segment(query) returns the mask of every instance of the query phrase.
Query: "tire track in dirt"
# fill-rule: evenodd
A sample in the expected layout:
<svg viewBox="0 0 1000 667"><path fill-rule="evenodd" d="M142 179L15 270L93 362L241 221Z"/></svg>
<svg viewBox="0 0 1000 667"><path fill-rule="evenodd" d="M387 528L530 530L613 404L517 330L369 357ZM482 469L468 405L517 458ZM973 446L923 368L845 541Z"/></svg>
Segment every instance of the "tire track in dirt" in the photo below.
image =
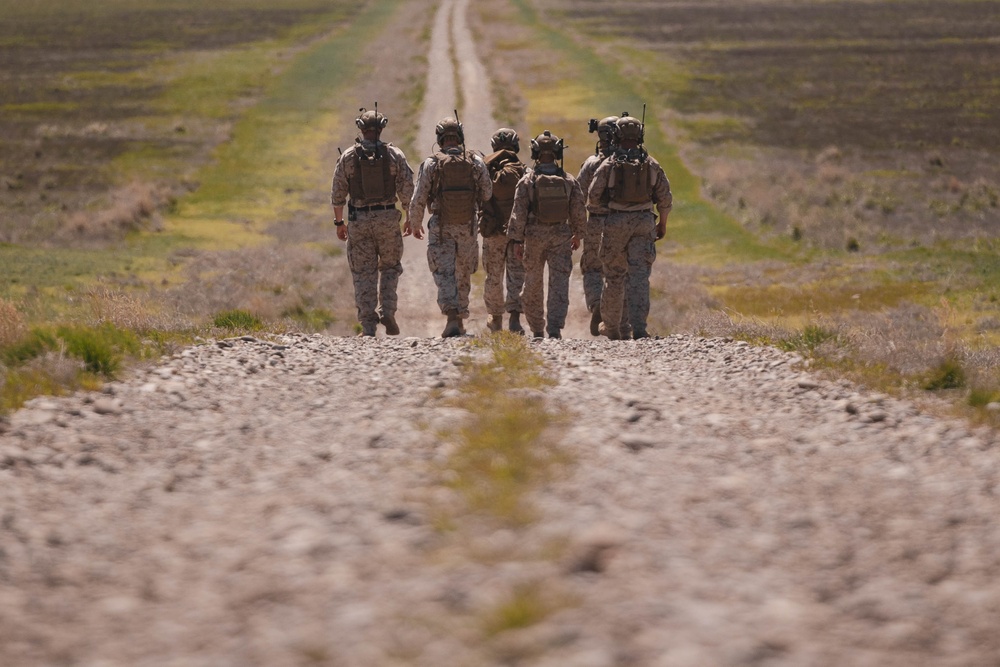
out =
<svg viewBox="0 0 1000 667"><path fill-rule="evenodd" d="M435 148L435 125L444 117L453 115L460 98L463 103L459 113L465 130L466 146L471 150L489 153L492 133L499 125L495 118L488 70L478 54L467 15L470 0L443 0L435 16L428 54L428 73L424 103L417 134L417 154L409 156L415 169ZM416 240L411 237L404 240L404 275L399 284L399 319L404 335L437 336L443 327L444 319L436 306L436 288L426 262L426 240ZM589 320L585 310L581 276L577 266L571 280L570 310L564 334L568 337L583 337L589 335L587 328ZM481 287L474 282L470 303L470 318L466 325L470 335L485 331L486 312ZM522 127L522 159L530 163L530 136ZM456 89L456 84L461 87L461 97ZM574 258L578 264L579 250Z"/></svg>

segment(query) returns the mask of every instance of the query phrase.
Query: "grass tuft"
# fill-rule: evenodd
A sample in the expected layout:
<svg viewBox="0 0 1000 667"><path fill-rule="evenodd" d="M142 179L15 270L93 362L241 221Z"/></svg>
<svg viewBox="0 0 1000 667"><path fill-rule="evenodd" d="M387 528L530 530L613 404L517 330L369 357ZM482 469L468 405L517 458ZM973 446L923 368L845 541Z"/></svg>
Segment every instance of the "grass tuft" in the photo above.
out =
<svg viewBox="0 0 1000 667"><path fill-rule="evenodd" d="M24 335L26 328L24 317L14 303L0 298L0 348L5 347L14 343Z"/></svg>
<svg viewBox="0 0 1000 667"><path fill-rule="evenodd" d="M927 373L921 385L923 389L930 391L936 391L961 388L966 386L966 372L960 360L954 356L950 355Z"/></svg>
<svg viewBox="0 0 1000 667"><path fill-rule="evenodd" d="M242 332L251 333L260 331L264 329L264 323L255 315L245 310L236 309L221 312L215 315L213 319L213 325L219 328L228 330L232 332Z"/></svg>
<svg viewBox="0 0 1000 667"><path fill-rule="evenodd" d="M492 637L507 631L530 627L542 621L560 607L545 598L543 588L537 584L526 584L517 587L501 602L485 615L484 630L486 635Z"/></svg>
<svg viewBox="0 0 1000 667"><path fill-rule="evenodd" d="M550 478L557 464L568 462L568 456L559 449L555 435L562 416L549 410L539 390L555 382L544 372L541 359L529 346L523 337L506 332L497 332L477 340L472 346L489 353L485 358L467 363L456 403L470 412L470 416L462 427L444 435L457 445L445 465L449 485L463 494L472 511L487 513L510 525L522 525L533 520L533 511L526 501L527 494L541 482Z"/></svg>

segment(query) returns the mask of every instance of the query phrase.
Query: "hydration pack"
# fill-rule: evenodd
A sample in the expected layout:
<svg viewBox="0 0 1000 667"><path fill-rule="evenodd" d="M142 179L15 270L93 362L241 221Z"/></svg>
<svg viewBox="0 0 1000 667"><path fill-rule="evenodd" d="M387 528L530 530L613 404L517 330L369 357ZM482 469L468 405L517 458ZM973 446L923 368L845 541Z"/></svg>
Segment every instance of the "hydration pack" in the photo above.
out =
<svg viewBox="0 0 1000 667"><path fill-rule="evenodd" d="M349 181L349 194L353 201L365 200L376 201L395 199L396 195L395 180L391 172L391 159L386 145L381 143L377 145L376 150L370 153L365 151L359 142L355 147L354 157L355 163L355 177Z"/></svg>
<svg viewBox="0 0 1000 667"><path fill-rule="evenodd" d="M647 153L642 148L625 151L620 151L614 155L613 176L611 183L611 202L624 205L631 205L649 203L652 197L651 171Z"/></svg>
<svg viewBox="0 0 1000 667"><path fill-rule="evenodd" d="M484 210L480 226L480 231L484 237L489 237L504 234L514 205L514 197L517 184L525 172L525 167L514 152L504 149L496 152L486 157L485 161L489 170L493 186L493 193L488 210Z"/></svg>
<svg viewBox="0 0 1000 667"><path fill-rule="evenodd" d="M569 216L570 186L561 169L557 174L543 174L535 171L534 184L535 195L533 207L533 212L538 223L550 225L566 222Z"/></svg>
<svg viewBox="0 0 1000 667"><path fill-rule="evenodd" d="M475 163L472 155L461 150L460 152L440 152L434 155L436 162L435 183L432 191L438 204L437 213L442 224L455 224L468 223L474 218L476 210L476 194Z"/></svg>

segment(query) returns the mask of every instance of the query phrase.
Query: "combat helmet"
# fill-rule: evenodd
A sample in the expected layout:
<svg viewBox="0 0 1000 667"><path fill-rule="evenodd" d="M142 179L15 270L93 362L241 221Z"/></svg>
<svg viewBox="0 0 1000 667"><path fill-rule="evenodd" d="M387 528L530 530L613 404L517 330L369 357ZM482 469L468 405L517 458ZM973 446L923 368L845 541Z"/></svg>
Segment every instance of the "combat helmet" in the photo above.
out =
<svg viewBox="0 0 1000 667"><path fill-rule="evenodd" d="M513 151L515 153L519 153L519 137L515 130L508 128L499 128L493 135L491 139L491 146L493 151L498 151L504 149Z"/></svg>
<svg viewBox="0 0 1000 667"><path fill-rule="evenodd" d="M388 120L385 116L377 111L377 102L375 110L367 110L364 108L359 109L360 114L356 121L356 125L363 132L366 130L374 130L376 134L380 134L383 128L387 126Z"/></svg>
<svg viewBox="0 0 1000 667"><path fill-rule="evenodd" d="M598 142L595 149L595 154L603 153L608 156L614 143L614 129L618 120L618 116L608 116L598 121L597 119L590 119L589 132L598 134Z"/></svg>
<svg viewBox="0 0 1000 667"><path fill-rule="evenodd" d="M562 160L563 156L564 145L563 140L546 130L531 141L531 160L538 161L542 155L547 153L552 155L555 160Z"/></svg>
<svg viewBox="0 0 1000 667"><path fill-rule="evenodd" d="M435 128L436 138L438 145L442 145L443 139L448 136L452 136L456 138L458 143L464 145L465 141L464 134L464 129L462 123L453 117L446 117L439 122Z"/></svg>
<svg viewBox="0 0 1000 667"><path fill-rule="evenodd" d="M613 129L615 143L619 144L624 140L631 140L641 145L644 140L644 124L638 119L629 115L626 111L621 117L617 119Z"/></svg>

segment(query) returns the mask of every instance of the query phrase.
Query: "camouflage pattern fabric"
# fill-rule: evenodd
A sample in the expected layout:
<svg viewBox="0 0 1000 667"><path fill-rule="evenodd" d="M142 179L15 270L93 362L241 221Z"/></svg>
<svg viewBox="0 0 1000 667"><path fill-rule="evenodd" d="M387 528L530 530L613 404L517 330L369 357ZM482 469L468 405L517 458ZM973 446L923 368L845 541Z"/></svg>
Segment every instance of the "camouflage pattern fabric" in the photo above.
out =
<svg viewBox="0 0 1000 667"><path fill-rule="evenodd" d="M484 289L484 299L488 314L498 316L506 312L523 312L521 293L524 284L525 272L523 263L515 257L512 250L508 250L509 242L505 234L504 235L483 238L482 253L482 261L486 274Z"/></svg>
<svg viewBox="0 0 1000 667"><path fill-rule="evenodd" d="M650 203L623 207L617 206L617 210L642 211L647 210L654 204L661 212L668 212L672 207L672 195L669 182L660 165L653 157L649 155L651 186ZM608 189L613 162L610 158L601 162L594 174L587 196L587 203L588 209L597 209L602 206ZM610 210L616 210L616 205L612 203L607 204Z"/></svg>
<svg viewBox="0 0 1000 667"><path fill-rule="evenodd" d="M351 201L352 205L357 207L377 205L394 205L397 199L405 206L409 203L414 191L413 172L403 152L391 144L387 144L388 153L391 160L390 165L390 173L394 176L396 187L396 197L380 200L367 200ZM349 192L349 182L355 175L355 166L354 153L357 149L357 143L346 149L337 161L331 186L331 203L335 206L342 206L346 205Z"/></svg>
<svg viewBox="0 0 1000 667"><path fill-rule="evenodd" d="M655 240L656 230L656 219L651 211L638 212L612 212L605 222L600 254L603 265L605 284L600 304L602 318L605 323L627 320L633 329L645 330L650 305L649 282L652 265L656 256Z"/></svg>
<svg viewBox="0 0 1000 667"><path fill-rule="evenodd" d="M548 227L536 225L528 229L524 244L524 258L525 276L522 298L525 317L532 333L564 328L569 304L569 282L573 264L570 241L572 235L566 225L555 225ZM548 265L548 293L546 301L544 291L544 268Z"/></svg>
<svg viewBox="0 0 1000 667"><path fill-rule="evenodd" d="M437 163L434 157L429 157L419 167L412 196L410 200L408 213L411 220L417 221L422 220L425 207L433 214L438 213L438 202L433 200L431 190ZM484 161L478 156L474 156L474 164L478 201L487 202L492 196L492 182ZM470 220L468 229L472 229L474 221Z"/></svg>
<svg viewBox="0 0 1000 667"><path fill-rule="evenodd" d="M583 275L583 284L587 310L592 312L600 302L604 284L602 265L599 252L604 221L610 210L606 205L593 206L587 205L588 219L582 241L583 249L580 261L580 268ZM583 192L587 196L595 172L605 158L601 155L591 155L584 162L577 177Z"/></svg>
<svg viewBox="0 0 1000 667"><path fill-rule="evenodd" d="M432 200L432 186L437 163L432 156L423 162L418 171L415 187L409 205L409 220L422 220L426 207L433 213L428 221L428 264L438 289L437 302L442 314L457 310L460 318L469 318L469 295L471 287L471 277L478 265L478 236L475 217L466 223L442 225L437 215L437 202ZM477 197L482 204L492 196L492 184L487 167L480 157L475 156L474 163Z"/></svg>
<svg viewBox="0 0 1000 667"><path fill-rule="evenodd" d="M401 212L395 209L390 210L366 212L358 211L356 220L348 223L347 256L353 279L358 319L362 324L376 325L382 315L394 315L397 309L397 289L399 278L403 271L401 262L403 243L400 228Z"/></svg>
<svg viewBox="0 0 1000 667"><path fill-rule="evenodd" d="M428 222L428 243L427 252L428 264L437 287L437 302L442 314L447 314L451 311L456 311L463 320L469 317L469 298L471 286L471 275L475 272L478 259L477 236L473 233L468 225L441 225L437 215L433 215Z"/></svg>
<svg viewBox="0 0 1000 667"><path fill-rule="evenodd" d="M532 332L542 332L546 327L546 310L548 328L563 329L569 302L569 279L572 269L572 250L570 242L573 235L582 236L586 220L585 198L579 184L573 176L566 173L565 177L570 185L569 214L568 222L557 224L540 224L531 211L535 194L534 181L536 174L550 172L555 169L555 165L537 164L533 170L525 174L517 186L513 210L508 226L508 238L515 241L523 241L525 277L522 293L523 310ZM544 296L543 272L547 263L549 271L549 290L547 302L543 308Z"/></svg>

